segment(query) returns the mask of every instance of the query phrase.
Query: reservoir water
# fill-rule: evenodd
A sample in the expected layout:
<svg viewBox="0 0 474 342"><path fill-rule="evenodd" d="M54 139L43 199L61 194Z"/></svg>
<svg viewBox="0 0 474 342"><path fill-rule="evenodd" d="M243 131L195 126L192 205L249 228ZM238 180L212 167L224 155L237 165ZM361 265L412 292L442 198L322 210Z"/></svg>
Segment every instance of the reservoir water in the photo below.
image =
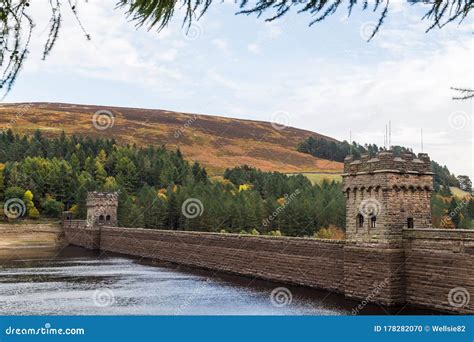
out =
<svg viewBox="0 0 474 342"><path fill-rule="evenodd" d="M11 249L0 254L0 315L225 315L350 315L360 302L347 300L341 295L319 290L274 283L260 280L195 269L148 260L143 260L115 254L103 254L76 247L69 246L65 248L41 246ZM397 308L388 308L376 305L366 305L360 314L429 314L434 312L409 307Z"/></svg>

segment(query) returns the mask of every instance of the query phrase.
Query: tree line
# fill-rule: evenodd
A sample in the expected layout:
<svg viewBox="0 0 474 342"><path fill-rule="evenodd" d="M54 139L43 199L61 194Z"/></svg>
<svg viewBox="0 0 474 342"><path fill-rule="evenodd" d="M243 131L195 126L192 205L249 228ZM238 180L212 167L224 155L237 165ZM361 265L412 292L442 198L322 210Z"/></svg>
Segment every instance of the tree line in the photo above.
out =
<svg viewBox="0 0 474 342"><path fill-rule="evenodd" d="M63 210L71 210L77 219L86 219L86 200L88 191L116 191L119 195L118 222L120 226L180 230L301 236L317 235L323 237L340 234L345 226L345 202L340 183L327 181L314 185L303 175L290 176L277 172L264 172L246 165L226 170L221 179L211 179L204 168L197 162L189 163L183 157L179 149L174 151L161 147L139 147L132 145L120 146L112 139L96 139L78 136L67 137L64 133L54 138L45 138L39 130L32 136L20 136L9 130L0 134L0 204L2 208L9 200L19 199L25 206L20 218L37 219L41 217L58 218ZM434 226L450 228L468 228L473 226L473 199L455 199L448 187L443 187L433 194L432 209ZM10 219L4 210L4 219Z"/></svg>
<svg viewBox="0 0 474 342"><path fill-rule="evenodd" d="M453 196L447 196L444 194L438 192L433 194L431 202L432 222L434 227L447 228L474 229L474 201L472 196L468 197L460 198Z"/></svg>
<svg viewBox="0 0 474 342"><path fill-rule="evenodd" d="M164 229L301 236L311 236L323 228L345 227L345 215L344 198L339 183L326 182L313 186L305 176L289 176L276 172L265 172L246 166L226 170L223 179L211 180L206 171L198 162L190 163L185 160L179 150L172 151L164 147L138 147L134 145L120 145L113 139L93 139L89 137L60 135L53 138L46 137L38 130L31 136L21 136L9 130L0 133L0 200L2 207L8 200L19 199L24 203L25 211L21 216L30 218L49 217L58 218L63 210L71 210L77 219L84 219L86 215L86 199L88 191L117 191L119 195L118 222L120 226Z"/></svg>
<svg viewBox="0 0 474 342"><path fill-rule="evenodd" d="M368 144L362 145L354 141L351 144L346 141L332 141L320 138L310 137L298 144L297 150L320 158L334 161L343 162L345 157L351 154L358 158L363 154L368 154L373 157L377 152L386 150L385 147L380 147L375 144ZM462 175L457 177L448 170L447 166L443 166L432 160L431 162L434 175L434 188L436 192L443 190L445 193L449 192L449 187L458 187L465 191L471 192L472 187L472 183L468 176ZM398 156L408 152L412 152L411 148L396 145L391 147L391 151Z"/></svg>

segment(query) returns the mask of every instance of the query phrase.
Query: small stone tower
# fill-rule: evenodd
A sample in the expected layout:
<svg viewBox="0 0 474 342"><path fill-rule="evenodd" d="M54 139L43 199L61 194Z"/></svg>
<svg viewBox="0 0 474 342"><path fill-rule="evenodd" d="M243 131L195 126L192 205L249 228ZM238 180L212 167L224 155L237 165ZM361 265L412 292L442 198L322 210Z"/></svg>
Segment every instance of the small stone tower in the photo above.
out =
<svg viewBox="0 0 474 342"><path fill-rule="evenodd" d="M407 153L400 157L396 156L390 151L384 151L371 158L366 154L356 161L352 156L346 157L344 162L343 189L346 199L346 231L347 239L344 249L344 289L346 297L365 298L389 305L406 303L405 274L405 255L403 243L403 228L431 228L431 214L430 205L433 177L430 160L427 154L417 154Z"/></svg>
<svg viewBox="0 0 474 342"><path fill-rule="evenodd" d="M344 163L343 188L346 198L346 229L348 240L361 242L397 245L402 242L402 228L431 228L431 211L430 207L433 179L430 159L427 154L421 153L417 156L411 152L398 157L390 151L384 151L371 158L367 155L363 155L360 159L356 160L351 156L346 157Z"/></svg>
<svg viewBox="0 0 474 342"><path fill-rule="evenodd" d="M118 193L114 192L105 193L103 192L89 192L87 198L86 207L87 205L87 227L104 226L102 225L114 226L118 225L117 224Z"/></svg>

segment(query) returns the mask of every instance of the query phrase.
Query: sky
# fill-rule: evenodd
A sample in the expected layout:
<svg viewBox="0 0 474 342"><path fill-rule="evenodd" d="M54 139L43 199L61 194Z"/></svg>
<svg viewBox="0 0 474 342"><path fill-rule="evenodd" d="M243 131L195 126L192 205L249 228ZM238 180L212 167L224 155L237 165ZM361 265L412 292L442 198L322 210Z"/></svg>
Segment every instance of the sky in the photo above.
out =
<svg viewBox="0 0 474 342"><path fill-rule="evenodd" d="M203 17L192 25L187 35L181 24L183 15L178 11L169 26L161 32L139 28L127 19L124 10L116 9L113 1L79 1L77 8L83 25L92 38L89 42L67 7L63 6L63 22L58 40L47 60L41 61L42 48L47 39L50 10L47 0L32 1L29 11L36 24L29 57L13 89L3 102L57 102L161 109L255 120L283 122L287 125L316 132L342 140L352 139L360 143L384 144L385 126L390 119L392 128L392 144L412 147L415 152L421 152L421 131L423 127L424 151L441 164L446 164L455 174L466 174L473 178L473 101L453 101L454 92L449 87L473 87L472 15L461 24L455 23L424 33L431 23L421 19L428 8L424 4L410 5L402 1L392 1L386 21L374 39L366 41L380 14L356 9L348 18L345 5L325 21L309 27L311 16L303 14L290 13L279 20L269 23L255 16L235 15L238 8L232 1L216 2Z"/></svg>

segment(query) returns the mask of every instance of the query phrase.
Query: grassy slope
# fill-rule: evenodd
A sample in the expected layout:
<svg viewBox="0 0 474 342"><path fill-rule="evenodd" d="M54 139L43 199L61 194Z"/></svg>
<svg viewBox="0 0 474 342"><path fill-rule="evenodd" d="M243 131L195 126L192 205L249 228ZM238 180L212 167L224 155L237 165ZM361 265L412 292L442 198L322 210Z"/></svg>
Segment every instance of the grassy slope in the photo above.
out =
<svg viewBox="0 0 474 342"><path fill-rule="evenodd" d="M342 163L324 160L296 151L296 144L310 136L323 136L313 132L289 127L282 130L276 130L267 122L234 119L214 116L188 114L162 110L110 107L53 103L33 103L20 115L19 104L5 104L0 106L0 130L10 125L14 131L29 134L40 128L47 136L57 135L63 130L68 134L77 134L95 137L114 137L118 142L142 145L166 145L171 148L179 147L187 159L192 161L197 160L207 167L211 174L222 173L225 168L246 164L268 171L295 172L335 171L340 172L343 167ZM110 110L116 118L113 127L101 131L94 128L92 121L93 114L100 109Z"/></svg>
<svg viewBox="0 0 474 342"><path fill-rule="evenodd" d="M470 196L469 192L459 189L461 188L455 187L450 187L450 189L453 195L458 198L462 198Z"/></svg>
<svg viewBox="0 0 474 342"><path fill-rule="evenodd" d="M342 182L342 177L340 173L300 173L303 175L308 178L311 182L313 184L319 184L324 180L340 182ZM287 175L294 175L298 173L296 173L290 173Z"/></svg>

